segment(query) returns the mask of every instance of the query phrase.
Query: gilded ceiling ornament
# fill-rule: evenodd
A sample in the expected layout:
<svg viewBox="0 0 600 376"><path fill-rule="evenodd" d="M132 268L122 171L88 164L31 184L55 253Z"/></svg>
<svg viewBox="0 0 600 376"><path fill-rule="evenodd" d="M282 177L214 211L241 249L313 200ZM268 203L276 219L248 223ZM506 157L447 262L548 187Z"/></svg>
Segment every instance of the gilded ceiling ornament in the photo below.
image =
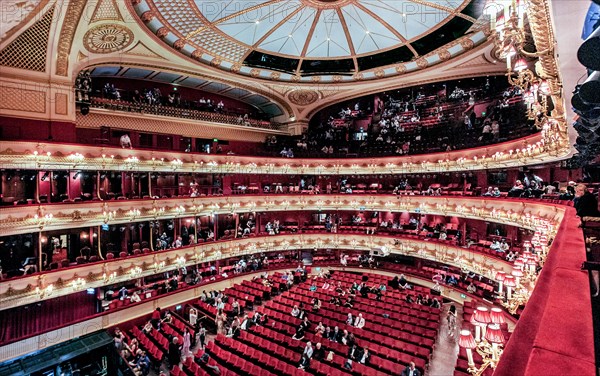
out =
<svg viewBox="0 0 600 376"><path fill-rule="evenodd" d="M404 64L400 64L395 67L397 73L402 74L406 72L407 70L406 66Z"/></svg>
<svg viewBox="0 0 600 376"><path fill-rule="evenodd" d="M186 41L182 39L178 39L178 40L174 42L173 47L174 49L178 50L178 51L183 49L185 47L186 43Z"/></svg>
<svg viewBox="0 0 600 376"><path fill-rule="evenodd" d="M270 77L273 80L278 80L280 78L281 74L280 72L271 72Z"/></svg>
<svg viewBox="0 0 600 376"><path fill-rule="evenodd" d="M381 78L385 76L385 73L383 69L376 69L374 72L376 77L379 78Z"/></svg>
<svg viewBox="0 0 600 376"><path fill-rule="evenodd" d="M222 59L218 57L216 57L212 59L210 63L211 65L217 67L221 65L222 63Z"/></svg>
<svg viewBox="0 0 600 376"><path fill-rule="evenodd" d="M332 77L333 82L336 82L337 83L342 81L342 76L337 75Z"/></svg>
<svg viewBox="0 0 600 376"><path fill-rule="evenodd" d="M311 79L312 82L320 82L321 80L321 76L312 76Z"/></svg>
<svg viewBox="0 0 600 376"><path fill-rule="evenodd" d="M199 61L202 59L203 51L198 49L197 49L193 51L191 55L192 58Z"/></svg>
<svg viewBox="0 0 600 376"><path fill-rule="evenodd" d="M160 27L156 32L156 36L160 38L161 39L165 38L168 35L169 31L166 27Z"/></svg>
<svg viewBox="0 0 600 376"><path fill-rule="evenodd" d="M153 20L156 16L153 11L147 11L143 13L140 18L145 23L147 23Z"/></svg>
<svg viewBox="0 0 600 376"><path fill-rule="evenodd" d="M416 60L416 62L417 66L422 69L427 67L428 65L428 63L426 59L424 58L420 58Z"/></svg>
<svg viewBox="0 0 600 376"><path fill-rule="evenodd" d="M352 76L354 80L359 81L363 79L363 74L361 73L357 73Z"/></svg>
<svg viewBox="0 0 600 376"><path fill-rule="evenodd" d="M303 105L305 106L313 103L317 101L319 97L319 95L316 91L310 90L298 89L300 90L295 90L291 91L288 95L289 100L293 103L297 105Z"/></svg>
<svg viewBox="0 0 600 376"><path fill-rule="evenodd" d="M241 64L237 63L236 63L231 66L230 71L235 73L239 72L242 66Z"/></svg>
<svg viewBox="0 0 600 376"><path fill-rule="evenodd" d="M301 78L301 76L297 75L295 75L291 77L291 81L295 82L299 82Z"/></svg>
<svg viewBox="0 0 600 376"><path fill-rule="evenodd" d="M441 61L447 61L451 56L448 50L444 49L438 53Z"/></svg>
<svg viewBox="0 0 600 376"><path fill-rule="evenodd" d="M468 38L461 40L460 44L465 50L469 50L469 49L473 48L474 44L474 42L470 39Z"/></svg>
<svg viewBox="0 0 600 376"><path fill-rule="evenodd" d="M123 26L115 24L103 24L88 30L84 36L84 45L87 50L93 53L99 53L104 54L122 50L129 46L135 38L131 30Z"/></svg>
<svg viewBox="0 0 600 376"><path fill-rule="evenodd" d="M255 78L259 76L261 71L259 69L253 68L250 72L251 77L255 77Z"/></svg>

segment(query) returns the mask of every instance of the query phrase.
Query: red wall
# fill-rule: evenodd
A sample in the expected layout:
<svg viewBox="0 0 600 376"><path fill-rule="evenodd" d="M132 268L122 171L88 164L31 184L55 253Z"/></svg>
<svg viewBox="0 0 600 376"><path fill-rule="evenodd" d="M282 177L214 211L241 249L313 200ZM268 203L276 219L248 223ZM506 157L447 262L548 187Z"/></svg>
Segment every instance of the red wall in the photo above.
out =
<svg viewBox="0 0 600 376"><path fill-rule="evenodd" d="M76 142L76 137L75 124L68 122L44 121L40 120L13 118L0 116L0 139L7 140L47 140L51 137L52 141L61 142Z"/></svg>

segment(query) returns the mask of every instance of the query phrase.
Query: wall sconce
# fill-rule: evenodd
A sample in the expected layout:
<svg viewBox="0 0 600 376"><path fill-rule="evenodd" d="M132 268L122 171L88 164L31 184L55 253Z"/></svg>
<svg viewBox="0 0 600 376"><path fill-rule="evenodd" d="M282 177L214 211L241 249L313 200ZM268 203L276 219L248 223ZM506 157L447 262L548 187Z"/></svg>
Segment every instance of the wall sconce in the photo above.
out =
<svg viewBox="0 0 600 376"><path fill-rule="evenodd" d="M76 291L82 289L86 284L86 283L85 279L81 278L77 278L71 282L71 285L74 291Z"/></svg>
<svg viewBox="0 0 600 376"><path fill-rule="evenodd" d="M141 216L141 211L138 209L132 209L128 211L128 215L134 219L135 219Z"/></svg>
<svg viewBox="0 0 600 376"><path fill-rule="evenodd" d="M181 268L182 267L184 267L186 263L186 259L185 256L181 256L177 258L176 259L175 261L177 266Z"/></svg>
<svg viewBox="0 0 600 376"><path fill-rule="evenodd" d="M102 277L104 283L108 283L111 282L116 279L117 273L115 272L113 272L107 275L105 272Z"/></svg>
<svg viewBox="0 0 600 376"><path fill-rule="evenodd" d="M163 261L159 263L155 262L153 265L154 270L157 272L161 269L165 267L166 263Z"/></svg>
<svg viewBox="0 0 600 376"><path fill-rule="evenodd" d="M54 288L53 284L49 284L46 288L41 289L38 287L36 287L35 291L39 298L42 299L51 295L52 295Z"/></svg>
<svg viewBox="0 0 600 376"><path fill-rule="evenodd" d="M34 216L34 220L41 231L49 222L53 221L53 215L50 213L43 215L37 214Z"/></svg>
<svg viewBox="0 0 600 376"><path fill-rule="evenodd" d="M131 269L130 268L129 274L130 272L131 278L137 278L141 275L143 271L141 267L135 267Z"/></svg>
<svg viewBox="0 0 600 376"><path fill-rule="evenodd" d="M108 224L108 222L116 218L116 211L104 211L103 214L103 222L106 224Z"/></svg>
<svg viewBox="0 0 600 376"><path fill-rule="evenodd" d="M179 168L183 165L183 161L182 161L179 159L175 159L171 161L171 164L174 170L178 169Z"/></svg>

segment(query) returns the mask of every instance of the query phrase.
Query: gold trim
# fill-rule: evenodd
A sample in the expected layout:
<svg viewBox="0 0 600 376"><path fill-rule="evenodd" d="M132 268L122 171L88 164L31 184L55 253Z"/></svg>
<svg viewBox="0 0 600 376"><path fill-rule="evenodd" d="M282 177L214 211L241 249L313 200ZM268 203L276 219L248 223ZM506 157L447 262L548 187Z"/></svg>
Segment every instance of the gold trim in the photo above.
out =
<svg viewBox="0 0 600 376"><path fill-rule="evenodd" d="M56 75L65 77L69 75L69 60L71 48L76 31L87 2L85 1L71 0L68 4L65 17L62 24L57 51L56 64Z"/></svg>

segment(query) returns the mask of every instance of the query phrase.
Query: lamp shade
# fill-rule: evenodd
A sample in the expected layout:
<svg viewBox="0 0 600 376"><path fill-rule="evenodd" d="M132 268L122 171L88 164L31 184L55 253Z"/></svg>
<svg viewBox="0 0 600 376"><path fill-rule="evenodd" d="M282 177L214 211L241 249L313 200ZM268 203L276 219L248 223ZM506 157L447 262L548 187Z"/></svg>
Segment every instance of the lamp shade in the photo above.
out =
<svg viewBox="0 0 600 376"><path fill-rule="evenodd" d="M486 325L491 321L489 311L486 307L477 307L473 315L471 322L475 325L485 326Z"/></svg>
<svg viewBox="0 0 600 376"><path fill-rule="evenodd" d="M485 339L492 343L500 344L504 343L504 337L500 329L500 328L499 324L490 324L487 328L486 334L485 335Z"/></svg>
<svg viewBox="0 0 600 376"><path fill-rule="evenodd" d="M528 68L527 63L525 60L526 59L521 58L516 61L513 69L515 72L519 72L524 70Z"/></svg>
<svg viewBox="0 0 600 376"><path fill-rule="evenodd" d="M524 275L522 271L518 269L511 271L511 275L515 277L522 277Z"/></svg>
<svg viewBox="0 0 600 376"><path fill-rule="evenodd" d="M514 264L513 265L518 268L522 267L523 265L524 267L524 263L522 259L521 258L517 258L514 262Z"/></svg>
<svg viewBox="0 0 600 376"><path fill-rule="evenodd" d="M470 331L468 330L461 330L459 340L459 346L466 349L474 349L476 348L476 344L474 339Z"/></svg>
<svg viewBox="0 0 600 376"><path fill-rule="evenodd" d="M511 275L508 276L507 275L504 281L504 284L508 287L516 287L516 284L515 277Z"/></svg>
<svg viewBox="0 0 600 376"><path fill-rule="evenodd" d="M548 95L551 93L551 89L550 86L546 80L544 80L540 85L539 89L542 94L544 95Z"/></svg>
<svg viewBox="0 0 600 376"><path fill-rule="evenodd" d="M506 278L506 273L503 271L498 271L496 275L496 281L501 282Z"/></svg>
<svg viewBox="0 0 600 376"><path fill-rule="evenodd" d="M491 323L496 324L501 324L505 323L504 314L500 308L494 307L490 309L490 315Z"/></svg>

